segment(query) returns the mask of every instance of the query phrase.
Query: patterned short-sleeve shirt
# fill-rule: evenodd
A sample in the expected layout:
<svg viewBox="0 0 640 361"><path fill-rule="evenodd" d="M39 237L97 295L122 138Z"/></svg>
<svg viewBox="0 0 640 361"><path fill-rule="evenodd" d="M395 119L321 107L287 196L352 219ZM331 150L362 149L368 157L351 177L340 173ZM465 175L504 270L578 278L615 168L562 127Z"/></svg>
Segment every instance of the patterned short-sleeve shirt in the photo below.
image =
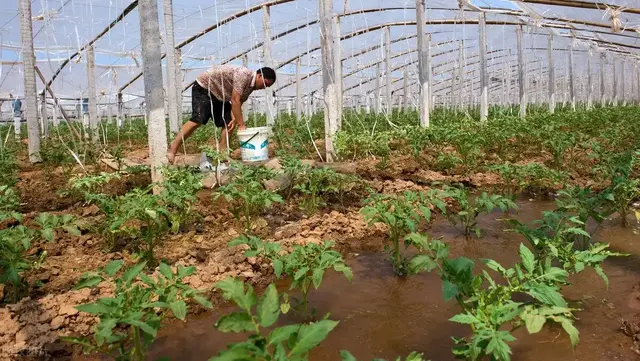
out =
<svg viewBox="0 0 640 361"><path fill-rule="evenodd" d="M219 101L230 101L233 90L237 91L241 96L243 104L254 90L256 72L245 67L232 65L222 65L220 66L214 66L199 76L196 80L200 86L209 90Z"/></svg>

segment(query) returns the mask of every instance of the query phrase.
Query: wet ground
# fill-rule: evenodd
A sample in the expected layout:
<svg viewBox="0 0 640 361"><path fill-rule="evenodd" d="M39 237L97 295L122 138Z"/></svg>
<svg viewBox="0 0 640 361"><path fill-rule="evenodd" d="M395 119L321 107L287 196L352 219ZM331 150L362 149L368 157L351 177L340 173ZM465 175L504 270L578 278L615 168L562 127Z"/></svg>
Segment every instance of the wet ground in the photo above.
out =
<svg viewBox="0 0 640 361"><path fill-rule="evenodd" d="M320 289L310 294L309 304L316 308L319 315L330 313L332 320L340 320L340 324L318 348L311 352L310 361L339 360L339 350L347 349L361 360L371 360L374 356L389 359L415 351L423 352L427 360L453 360L451 336L466 336L469 332L469 328L447 321L459 311L455 302L443 303L441 293L441 284L437 274L424 274L403 279L395 277L384 253L348 254L348 263L354 273L353 283L334 273L328 273ZM575 302L584 310L576 314L579 318L576 325L580 331L580 344L573 350L567 337L560 327L547 326L538 335L528 335L525 330L518 330L514 334L518 340L512 344L513 360L530 361L585 361L638 360L638 356L630 350L631 340L620 333L620 319L631 319L640 312L640 303L636 286L640 283L640 237L629 228L620 228L618 219L607 221L593 234L596 241L609 243L617 251L631 253L630 257L617 258L606 262L605 270L610 280L610 288L606 287L602 279L590 270L571 278L573 284L562 291L566 298ZM242 335L232 335L219 332L212 327L219 316L234 309L229 306L210 313L191 318L185 323L175 322L164 328L152 349L152 360L164 356L174 360L194 361L205 360L215 355L228 344L244 339ZM505 225L497 220L503 214L495 213L481 218L479 224L483 231L483 238L466 241L453 227L443 221L438 221L428 233L433 236L441 236L449 244L454 255L462 255L472 258L491 258L510 266L517 258L517 248L523 240L520 236L504 232ZM542 210L554 208L550 202L530 202L525 200L519 203L520 211L516 217L524 222L539 218ZM281 317L282 323L294 323L302 321L291 314ZM287 290L286 284L279 283L281 291Z"/></svg>

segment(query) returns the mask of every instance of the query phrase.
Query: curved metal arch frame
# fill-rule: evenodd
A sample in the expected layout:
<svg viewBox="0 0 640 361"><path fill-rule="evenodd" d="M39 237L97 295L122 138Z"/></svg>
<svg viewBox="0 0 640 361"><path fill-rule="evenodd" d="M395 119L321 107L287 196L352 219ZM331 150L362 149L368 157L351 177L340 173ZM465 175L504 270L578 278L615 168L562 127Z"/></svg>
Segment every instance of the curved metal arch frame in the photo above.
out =
<svg viewBox="0 0 640 361"><path fill-rule="evenodd" d="M211 26L204 29L177 45L176 48L181 48L219 27L241 17L260 10L265 6L272 6L291 2L296 0L274 0L264 2L234 14ZM624 8L610 4L598 4L573 0L521 0L525 3L541 4L546 5L586 9L601 10L600 6L618 9L625 13L640 14L640 9ZM50 86L64 68L77 56L107 33L126 16L137 7L138 0L134 0L110 24L92 40L83 46L63 62L46 85ZM541 17L545 20L571 24L578 24L592 27L609 28L610 26L606 24L555 17ZM367 9L356 10L336 15L341 17L380 11L411 10L411 8L389 7L390 8ZM640 47L627 44L575 36L580 40L593 41L605 45L621 46L627 48L640 49ZM502 12L490 12L505 15L529 17L526 13L501 9L494 9ZM586 29L578 29L568 26L576 31L586 31L608 35L637 38L632 36L611 32L602 32ZM143 75L140 73L119 89L120 93ZM478 22L473 20L456 21L452 24L467 25ZM281 67L302 56L311 53L307 51L282 64ZM250 52L257 47L253 47L240 55L224 62L228 62ZM544 27L568 27L563 25L540 24ZM427 10L457 10L452 8L427 8ZM508 22L495 22L501 25L507 25ZM464 11L475 11L488 9L472 9ZM448 25L445 23L436 23L432 25ZM632 29L623 29L623 31L635 31ZM487 25L492 25L488 20Z"/></svg>

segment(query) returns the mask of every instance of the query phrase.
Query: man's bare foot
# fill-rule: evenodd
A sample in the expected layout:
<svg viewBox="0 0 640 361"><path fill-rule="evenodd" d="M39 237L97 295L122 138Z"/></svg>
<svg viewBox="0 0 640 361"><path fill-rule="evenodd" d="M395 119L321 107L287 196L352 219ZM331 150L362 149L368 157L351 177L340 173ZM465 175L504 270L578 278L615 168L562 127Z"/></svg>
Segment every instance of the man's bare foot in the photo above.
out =
<svg viewBox="0 0 640 361"><path fill-rule="evenodd" d="M173 165L175 161L175 154L174 154L170 152L168 152L167 155L168 163L171 165Z"/></svg>

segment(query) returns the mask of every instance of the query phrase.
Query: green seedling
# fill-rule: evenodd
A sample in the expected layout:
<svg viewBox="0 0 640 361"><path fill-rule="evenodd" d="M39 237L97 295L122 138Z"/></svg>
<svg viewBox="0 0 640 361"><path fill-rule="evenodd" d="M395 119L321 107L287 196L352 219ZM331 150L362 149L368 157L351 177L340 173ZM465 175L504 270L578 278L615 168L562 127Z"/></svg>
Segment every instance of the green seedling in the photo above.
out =
<svg viewBox="0 0 640 361"><path fill-rule="evenodd" d="M424 361L423 355L421 353L413 352L412 352L405 358L400 357L396 358L396 361ZM349 352L343 349L340 353L342 361L357 361L357 359ZM376 358L372 361L385 361L387 360Z"/></svg>
<svg viewBox="0 0 640 361"><path fill-rule="evenodd" d="M101 298L92 303L75 306L78 311L85 312L98 317L100 321L93 330L93 334L90 338L61 337L65 341L81 345L86 353L97 353L117 361L146 361L148 351L162 325L162 321L171 315L176 318L184 321L188 312L188 301L193 300L210 309L212 304L200 293L184 283L182 279L195 273L195 268L178 266L176 272L172 271L171 267L163 263L160 264L160 274L155 279L142 272L147 263L143 262L121 272L124 262L120 260L111 262L97 272L86 273L76 287L78 289L95 287L102 282L110 282L114 288L114 297Z"/></svg>
<svg viewBox="0 0 640 361"><path fill-rule="evenodd" d="M608 249L610 245L598 243L590 244L584 250L576 250L575 243L580 242L584 239L590 240L590 234L584 230L584 223L576 216L572 216L560 210L543 212L543 219L534 221L535 227L530 227L516 220L508 220L513 227L513 231L523 235L541 258L555 260L569 273L580 273L587 267L593 268L596 273L601 276L608 286L608 279L602 268L602 264L608 257L617 256L624 256L624 254L612 252Z"/></svg>
<svg viewBox="0 0 640 361"><path fill-rule="evenodd" d="M508 343L515 341L512 333L515 329L525 326L529 333L538 333L546 322L552 321L560 324L570 337L573 346L578 343L578 332L573 323L573 311L560 293L561 287L567 284L568 273L563 269L552 266L550 259L536 258L532 252L523 245L519 246L521 261L508 270L492 259L482 260L485 266L499 274L504 281L498 282L484 269L480 275L474 275L474 262L466 257L449 258L447 246L438 240L432 241L420 234L412 234L407 237L412 238L414 243L421 244L424 253L411 264L412 272L437 270L442 280L443 298L447 301L455 298L463 311L449 319L453 322L470 325L473 335L469 338L453 338L457 345L453 352L456 357L473 361L487 358L498 361L510 361L511 349ZM527 302L514 301L514 295L527 294L532 300Z"/></svg>
<svg viewBox="0 0 640 361"><path fill-rule="evenodd" d="M452 225L456 226L461 225L463 234L468 238L475 233L476 237L481 237L481 230L477 224L477 217L482 214L488 214L492 212L496 209L500 209L502 212L506 212L510 209L518 209L517 205L509 198L495 194L488 194L484 192L472 200L468 188L448 187L444 187L444 197L451 197L455 202L455 208L445 213L446 217Z"/></svg>
<svg viewBox="0 0 640 361"><path fill-rule="evenodd" d="M0 230L0 283L7 286L5 299L11 302L17 301L27 293L29 286L26 281L27 276L31 271L39 269L47 256L47 251L34 251L31 246L35 240L42 240L53 242L58 231L63 230L71 234L80 235L79 231L75 225L75 221L71 215L66 215L59 217L46 213L42 213L37 217L35 227L28 227L22 224ZM17 221L22 221L22 215L13 211L10 216Z"/></svg>
<svg viewBox="0 0 640 361"><path fill-rule="evenodd" d="M262 297L258 298L252 287L236 279L229 278L216 284L216 288L222 292L225 299L234 302L241 310L223 316L217 321L215 326L219 331L227 333L250 333L250 337L245 341L229 345L227 350L222 351L216 356L208 360L213 361L239 360L252 361L307 361L309 351L318 346L339 323L326 319L313 323L288 325L272 329L269 333L266 329L274 325L277 321L281 311L280 298L274 284L269 285Z"/></svg>
<svg viewBox="0 0 640 361"><path fill-rule="evenodd" d="M392 246L385 245L385 249L391 249L392 257L392 264L397 275L407 275L407 265L411 261L411 257L404 256L411 244L404 243L404 249L401 249L401 239L409 233L417 231L422 221L431 221L431 206L437 206L443 213L447 210L444 202L437 192L433 191L427 194L407 191L400 195L390 195L374 194L365 201L366 206L360 211L365 215L365 219L371 224L378 222L383 223L388 226L388 239Z"/></svg>
<svg viewBox="0 0 640 361"><path fill-rule="evenodd" d="M283 203L282 197L276 193L265 189L263 182L273 178L274 172L263 167L254 167L238 165L234 165L234 171L232 181L228 184L220 187L214 195L215 200L222 197L230 204L230 211L238 221L244 219L244 226L245 230L251 230L254 218L258 216L265 210L269 208L275 203Z"/></svg>
<svg viewBox="0 0 640 361"><path fill-rule="evenodd" d="M291 253L287 254L280 251L279 243L264 242L257 237L242 235L229 243L229 246L247 245L250 249L244 254L249 257L261 256L270 259L274 268L274 272L277 278L284 274L292 280L290 290L298 289L302 296L292 308L305 316L309 316L308 307L308 297L312 284L315 290L320 287L326 270L330 269L343 274L350 282L353 276L351 269L347 267L340 253L332 249L334 243L326 240L323 244L308 243L304 245L294 245ZM291 307L287 301L285 307ZM314 310L310 316L314 316Z"/></svg>
<svg viewBox="0 0 640 361"><path fill-rule="evenodd" d="M160 199L161 203L168 209L171 227L171 231L175 233L194 223L199 216L195 209L195 204L199 201L196 195L202 188L202 180L203 176L199 173L195 173L186 169L176 168L165 168L162 172L164 177L161 188Z"/></svg>

